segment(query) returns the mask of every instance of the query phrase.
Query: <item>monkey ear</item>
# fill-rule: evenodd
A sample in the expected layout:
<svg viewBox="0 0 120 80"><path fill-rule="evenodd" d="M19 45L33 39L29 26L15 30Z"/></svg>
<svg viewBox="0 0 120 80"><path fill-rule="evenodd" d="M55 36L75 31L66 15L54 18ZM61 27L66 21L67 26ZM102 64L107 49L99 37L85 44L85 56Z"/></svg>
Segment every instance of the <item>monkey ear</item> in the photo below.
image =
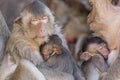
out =
<svg viewBox="0 0 120 80"><path fill-rule="evenodd" d="M18 17L14 20L14 24L15 23L21 24L22 23L21 19L22 19L20 15L19 17Z"/></svg>
<svg viewBox="0 0 120 80"><path fill-rule="evenodd" d="M80 57L80 59L85 60L85 61L89 60L91 56L89 52L83 52Z"/></svg>

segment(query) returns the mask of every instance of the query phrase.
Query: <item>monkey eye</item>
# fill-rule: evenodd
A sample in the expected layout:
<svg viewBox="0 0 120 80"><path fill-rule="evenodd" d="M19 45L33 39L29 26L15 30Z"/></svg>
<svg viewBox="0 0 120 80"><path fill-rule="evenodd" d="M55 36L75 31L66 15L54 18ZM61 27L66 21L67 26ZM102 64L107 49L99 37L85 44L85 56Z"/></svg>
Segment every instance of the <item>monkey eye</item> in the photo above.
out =
<svg viewBox="0 0 120 80"><path fill-rule="evenodd" d="M31 22L33 24L35 24L39 23L40 20L36 18L32 19Z"/></svg>
<svg viewBox="0 0 120 80"><path fill-rule="evenodd" d="M41 20L43 23L47 23L48 21L48 16L43 16Z"/></svg>
<svg viewBox="0 0 120 80"><path fill-rule="evenodd" d="M98 48L100 50L101 50L106 47L106 44L103 43L102 42Z"/></svg>
<svg viewBox="0 0 120 80"><path fill-rule="evenodd" d="M32 21L39 21L39 19L32 19Z"/></svg>

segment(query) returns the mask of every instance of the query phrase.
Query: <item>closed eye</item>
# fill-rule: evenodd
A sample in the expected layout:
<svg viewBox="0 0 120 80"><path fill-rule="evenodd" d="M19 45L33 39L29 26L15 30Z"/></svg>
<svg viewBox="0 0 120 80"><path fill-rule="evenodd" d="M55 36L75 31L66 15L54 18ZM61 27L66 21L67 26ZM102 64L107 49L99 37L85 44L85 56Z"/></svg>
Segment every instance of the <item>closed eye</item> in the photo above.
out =
<svg viewBox="0 0 120 80"><path fill-rule="evenodd" d="M48 16L43 16L41 20L41 22L46 23L47 23L49 19L48 20Z"/></svg>
<svg viewBox="0 0 120 80"><path fill-rule="evenodd" d="M39 23L40 20L35 18L30 21L32 22L30 23L35 24Z"/></svg>
<svg viewBox="0 0 120 80"><path fill-rule="evenodd" d="M39 19L32 19L32 21L39 21Z"/></svg>

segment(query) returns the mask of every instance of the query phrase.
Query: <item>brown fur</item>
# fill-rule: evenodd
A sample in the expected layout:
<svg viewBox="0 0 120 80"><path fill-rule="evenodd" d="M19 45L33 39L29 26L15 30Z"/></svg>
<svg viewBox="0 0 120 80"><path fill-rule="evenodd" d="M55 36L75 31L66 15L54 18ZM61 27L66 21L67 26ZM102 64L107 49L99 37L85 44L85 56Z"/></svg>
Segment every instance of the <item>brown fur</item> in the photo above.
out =
<svg viewBox="0 0 120 80"><path fill-rule="evenodd" d="M0 80L4 80L8 78L8 76L9 76L16 71L16 68L19 63L22 60L20 59L25 59L31 62L36 66L36 65L41 64L42 61L43 63L43 59L39 51L39 48L41 45L49 40L49 36L55 34L59 36L63 42L64 46L67 46L64 44L65 42L63 38L61 32L60 34L60 29L57 25L56 27L55 24L54 18L51 12L47 6L46 6L42 3L38 1L34 1L33 3L29 4L25 7L21 13L21 15L15 20L13 29L7 44L6 50L6 54L2 62L2 65L0 67ZM40 25L32 25L31 22L33 18L42 18L42 15L47 15L48 17L48 21L47 23L41 23L40 21ZM41 37L41 35L46 35L43 37ZM19 66L17 67L18 71L19 71ZM16 73L20 74L19 76L21 76L21 75L19 72ZM24 76L23 78L20 80L24 80ZM42 24L45 25L41 27ZM28 77L30 76L25 76ZM25 74L24 72L23 74Z"/></svg>
<svg viewBox="0 0 120 80"><path fill-rule="evenodd" d="M46 44L42 46L42 52L43 56L46 61L40 65L38 67L43 74L49 74L47 75L46 76L47 79L49 75L53 76L50 74L46 73L47 68L49 68L53 70L54 71L56 71L56 73L63 72L69 74L73 76L75 80L84 80L84 76L83 78L81 71L79 70L77 65L73 58L70 54L70 53L62 44L61 39L56 35L54 35L50 37L50 41L46 43ZM44 66L44 68L47 67L45 71L42 67L41 69L41 66ZM59 74L58 76L60 76ZM69 79L69 76L68 77Z"/></svg>
<svg viewBox="0 0 120 80"><path fill-rule="evenodd" d="M111 49L115 49L117 46L116 47L117 41L118 36L119 38L119 25L120 15L119 17L120 11L119 11L120 9L119 8L114 6L111 4L111 0L97 0L99 1L90 0L90 1L92 5L92 10L89 15L88 18L88 22L90 25L90 29L94 31L95 33L96 34L100 36L106 40L107 41L110 48Z"/></svg>
<svg viewBox="0 0 120 80"><path fill-rule="evenodd" d="M62 47L62 40L56 35L52 35L54 36L50 36L50 38L49 42L48 42L41 46L41 50L40 48L41 54L42 54L44 59L47 60L52 56L62 54L61 45Z"/></svg>
<svg viewBox="0 0 120 80"><path fill-rule="evenodd" d="M33 64L27 60L21 60L18 66L15 71L8 79L9 80L46 80L43 74L36 68L34 64ZM28 78L28 76L29 76L29 77Z"/></svg>
<svg viewBox="0 0 120 80"><path fill-rule="evenodd" d="M86 80L98 80L101 74L107 71L107 63L106 65L104 58L99 54L97 54L93 56L90 60L83 62L82 67L83 74L85 75Z"/></svg>
<svg viewBox="0 0 120 80"><path fill-rule="evenodd" d="M92 10L89 15L88 18L88 22L90 25L91 31L92 29L95 33L96 34L102 37L107 41L110 48L110 50L119 50L119 45L120 47L119 41L120 41L119 39L120 35L119 37L120 31L119 32L120 28L120 8L111 4L111 0L88 0L91 2L92 6ZM102 79L100 80L119 80L120 78L120 67L119 69L120 65L120 62L119 55L118 55L116 60L115 61L110 67L107 72L106 76ZM114 54L117 55L117 53ZM119 52L120 54L120 51Z"/></svg>

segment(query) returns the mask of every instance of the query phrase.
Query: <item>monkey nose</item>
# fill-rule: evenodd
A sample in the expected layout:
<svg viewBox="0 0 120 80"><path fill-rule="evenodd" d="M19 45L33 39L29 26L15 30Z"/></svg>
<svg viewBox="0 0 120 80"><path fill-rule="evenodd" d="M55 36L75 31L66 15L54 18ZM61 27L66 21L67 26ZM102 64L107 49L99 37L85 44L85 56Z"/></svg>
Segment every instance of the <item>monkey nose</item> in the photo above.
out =
<svg viewBox="0 0 120 80"><path fill-rule="evenodd" d="M40 30L41 33L44 33L46 31L44 30Z"/></svg>

